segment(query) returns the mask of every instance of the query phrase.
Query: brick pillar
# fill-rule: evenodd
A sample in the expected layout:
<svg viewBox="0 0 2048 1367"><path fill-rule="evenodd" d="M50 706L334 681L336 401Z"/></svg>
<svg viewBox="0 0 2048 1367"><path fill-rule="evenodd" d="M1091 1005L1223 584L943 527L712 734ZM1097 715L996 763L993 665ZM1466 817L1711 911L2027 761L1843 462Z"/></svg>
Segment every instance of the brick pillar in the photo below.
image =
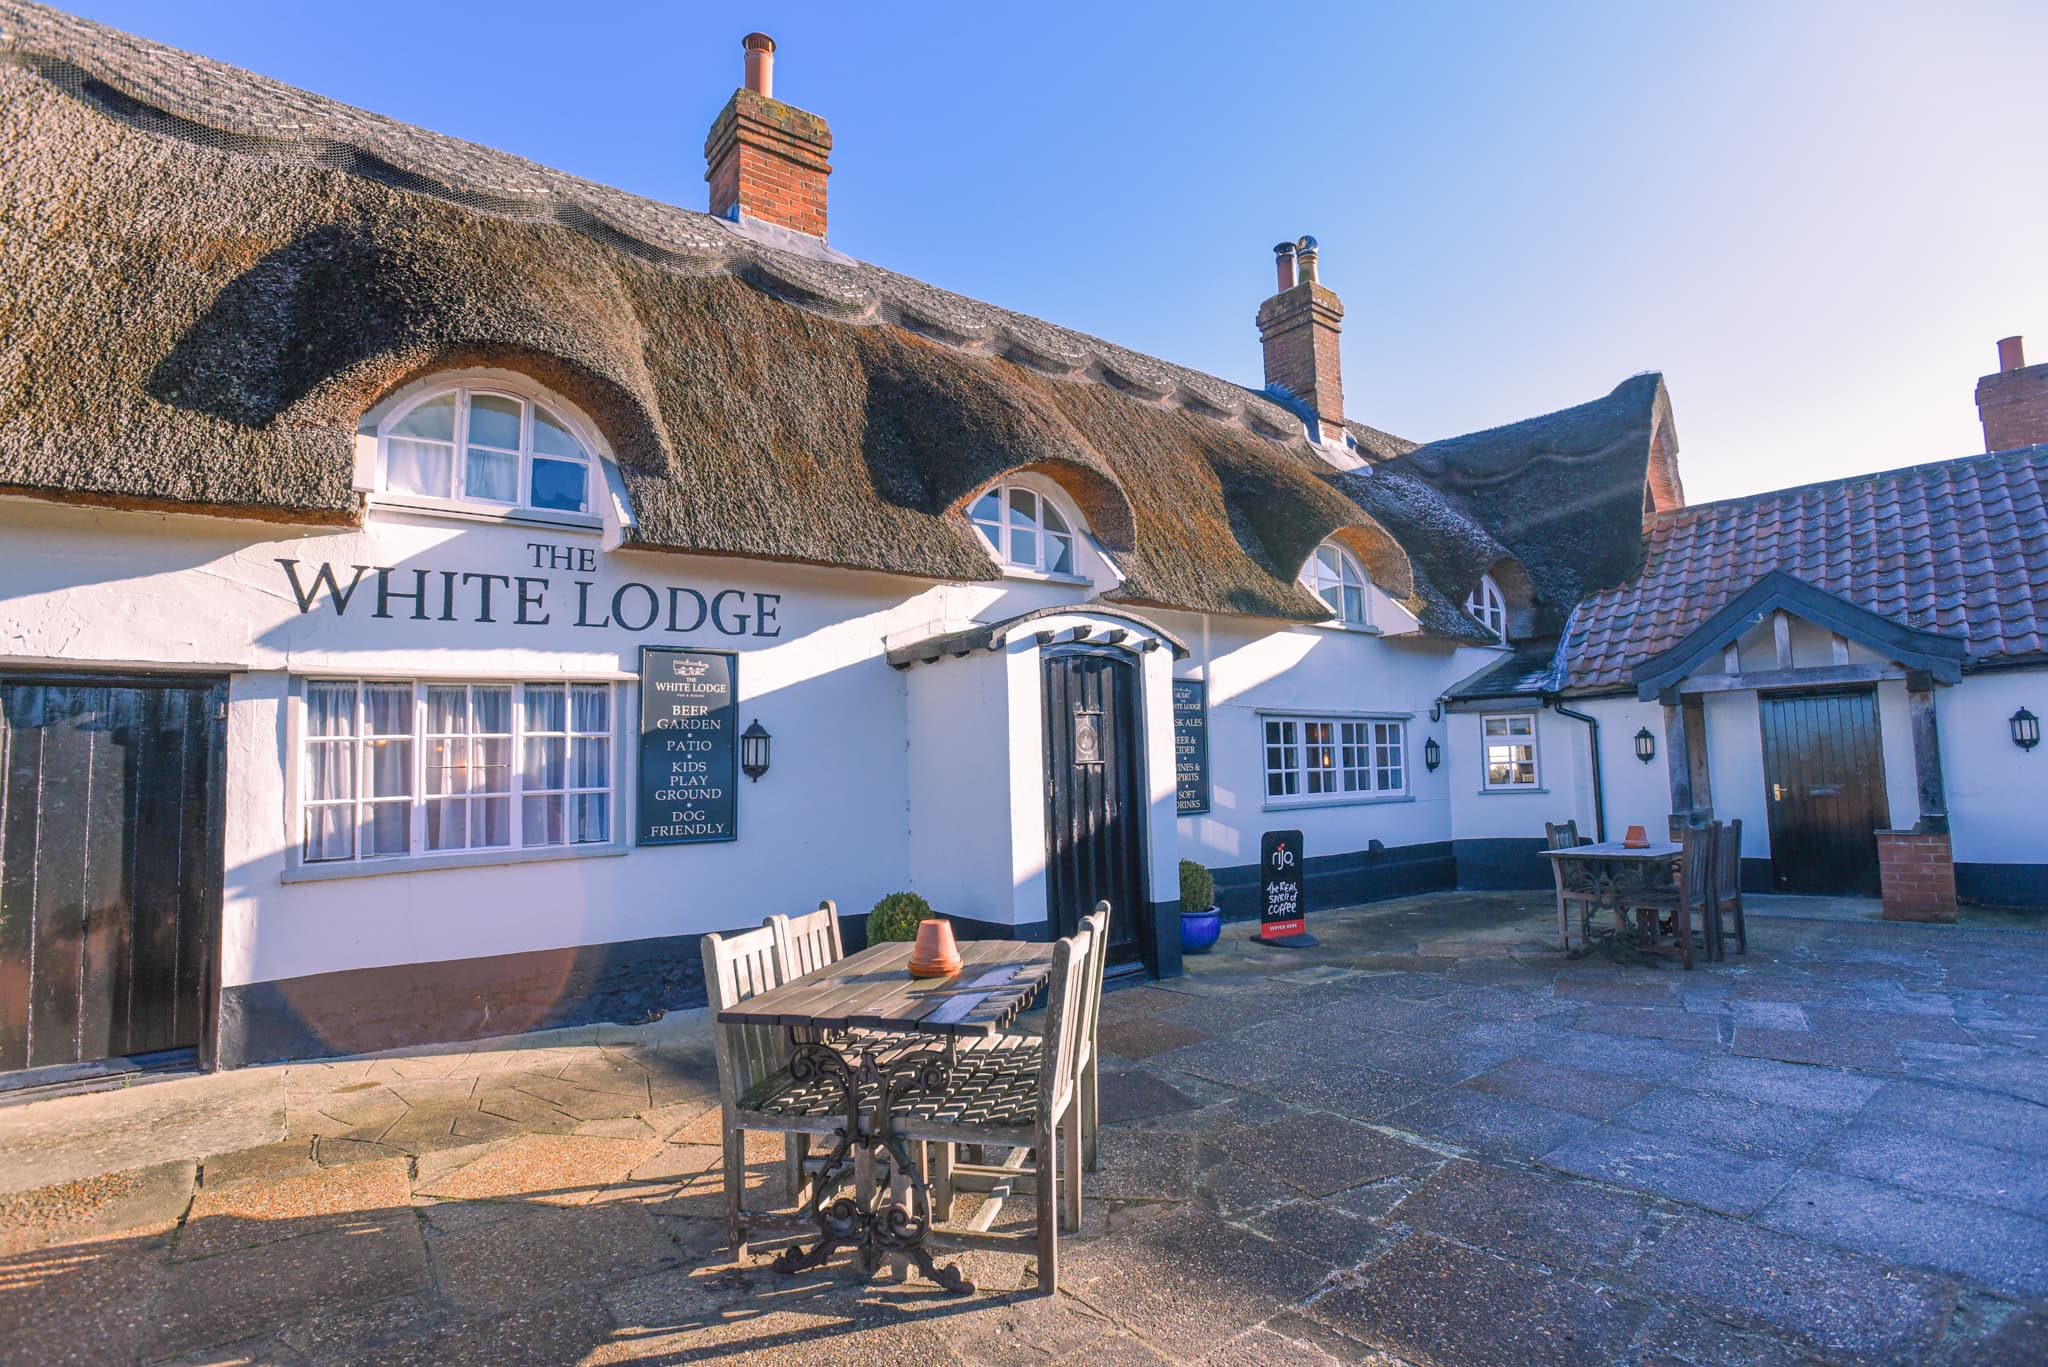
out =
<svg viewBox="0 0 2048 1367"><path fill-rule="evenodd" d="M1881 830L1876 833L1880 865L1883 919L1951 923L1956 919L1956 890L1949 833L1917 830Z"/></svg>

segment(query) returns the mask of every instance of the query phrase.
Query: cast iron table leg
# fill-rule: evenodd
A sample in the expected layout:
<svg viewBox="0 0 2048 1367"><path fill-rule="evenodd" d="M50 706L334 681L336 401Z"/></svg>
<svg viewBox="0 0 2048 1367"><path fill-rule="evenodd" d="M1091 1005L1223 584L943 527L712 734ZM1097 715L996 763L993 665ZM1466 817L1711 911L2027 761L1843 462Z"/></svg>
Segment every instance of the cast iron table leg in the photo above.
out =
<svg viewBox="0 0 2048 1367"><path fill-rule="evenodd" d="M797 1043L789 1068L799 1083L825 1078L840 1092L844 1120L807 1204L822 1237L810 1250L795 1245L778 1255L773 1265L778 1272L793 1273L823 1264L839 1249L859 1247L864 1264L871 1269L886 1254L900 1254L910 1259L926 1277L955 1293L970 1293L977 1288L954 1264L940 1266L923 1244L932 1222L930 1189L923 1168L913 1160L910 1144L895 1135L892 1121L893 1101L906 1090L937 1091L944 1088L948 1072L943 1054L925 1054L879 1062L871 1050L862 1050L857 1064L825 1043ZM908 1176L908 1202L893 1200L891 1190L879 1184L871 1205L834 1192L851 1178L856 1148L886 1154L895 1171ZM874 1087L879 1101L872 1126L860 1106L863 1084Z"/></svg>

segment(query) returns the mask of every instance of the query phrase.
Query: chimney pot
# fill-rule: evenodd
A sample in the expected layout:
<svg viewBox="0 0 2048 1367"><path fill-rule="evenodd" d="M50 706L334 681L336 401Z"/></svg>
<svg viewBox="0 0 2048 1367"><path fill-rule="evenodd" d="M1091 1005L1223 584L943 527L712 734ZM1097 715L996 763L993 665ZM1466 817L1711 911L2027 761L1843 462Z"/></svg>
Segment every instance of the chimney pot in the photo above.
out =
<svg viewBox="0 0 2048 1367"><path fill-rule="evenodd" d="M1319 283L1318 260L1319 249L1317 241L1313 236L1304 235L1297 244L1297 258L1300 268L1300 276L1303 281L1312 284Z"/></svg>
<svg viewBox="0 0 2048 1367"><path fill-rule="evenodd" d="M1275 246L1278 292L1283 293L1295 287L1297 282L1295 256L1296 248L1293 242L1282 242Z"/></svg>
<svg viewBox="0 0 2048 1367"><path fill-rule="evenodd" d="M768 98L773 98L773 56L776 46L772 38L762 33L756 32L747 35L743 40L745 55L745 88Z"/></svg>
<svg viewBox="0 0 2048 1367"><path fill-rule="evenodd" d="M2000 372L2017 370L2025 367L2022 336L2014 335L1997 341Z"/></svg>

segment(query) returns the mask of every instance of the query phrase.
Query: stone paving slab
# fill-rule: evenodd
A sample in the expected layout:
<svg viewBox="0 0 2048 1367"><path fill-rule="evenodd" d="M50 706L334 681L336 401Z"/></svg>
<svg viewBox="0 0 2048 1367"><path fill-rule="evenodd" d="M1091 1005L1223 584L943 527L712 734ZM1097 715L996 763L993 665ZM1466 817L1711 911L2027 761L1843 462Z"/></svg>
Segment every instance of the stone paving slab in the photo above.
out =
<svg viewBox="0 0 2048 1367"><path fill-rule="evenodd" d="M1083 1229L1062 1239L1062 1294L1036 1296L1031 1247L959 1255L983 1289L967 1299L839 1261L795 1279L769 1271L770 1244L737 1261L726 1244L715 1073L704 1014L281 1067L0 1108L0 1187L27 1171L30 1189L0 1196L0 1324L0 1360L280 1363L728 1362L935 1365L1373 1363L1386 1367L1609 1361L1636 1367L1777 1367L1825 1362L1922 1362L1944 1367L2044 1361L2048 1124L2048 936L1887 926L1808 900L1790 920L1754 899L1751 955L1718 966L1566 958L1547 943L1551 913L1538 897L1463 894L1408 899L1316 920L1323 948L1280 957L1234 926L1174 984L1117 987L1106 996L1101 1168L1086 1176ZM749 1206L784 1204L779 1135L746 1138ZM1029 1235L1029 1199L1006 1205L996 1229Z"/></svg>

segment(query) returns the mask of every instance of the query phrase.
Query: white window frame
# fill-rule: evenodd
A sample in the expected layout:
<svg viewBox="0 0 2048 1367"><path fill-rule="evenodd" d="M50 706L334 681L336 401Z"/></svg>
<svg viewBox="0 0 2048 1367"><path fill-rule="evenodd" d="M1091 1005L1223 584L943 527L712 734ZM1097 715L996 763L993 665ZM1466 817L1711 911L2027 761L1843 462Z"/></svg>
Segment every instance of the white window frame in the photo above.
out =
<svg viewBox="0 0 2048 1367"><path fill-rule="evenodd" d="M386 413L376 427L376 490L395 500L446 506L479 508L493 512L551 519L594 520L599 517L599 495L607 483L603 460L583 424L553 403L515 385L485 381L464 381L425 387ZM425 440L392 430L421 407L452 395L455 401L455 419L450 443L431 442L450 447L450 490L445 494L392 487L389 479L391 440ZM516 455L515 498L507 501L470 493L466 488L471 402L480 396L514 401L521 405L519 447L516 453L492 445L478 448L495 453ZM534 503L531 490L535 458L582 466L584 481L583 505L578 509L546 508ZM555 425L573 438L581 455L534 450L536 412L545 412Z"/></svg>
<svg viewBox="0 0 2048 1367"><path fill-rule="evenodd" d="M1347 628L1370 629L1373 625L1372 578L1356 555L1335 540L1325 540L1312 551L1302 567L1299 581L1331 609L1329 621ZM1356 618L1346 614L1343 605L1344 591L1347 587L1357 589L1360 609Z"/></svg>
<svg viewBox="0 0 2048 1367"><path fill-rule="evenodd" d="M1483 791L1491 793L1526 793L1543 791L1537 715L1533 712L1483 713L1480 718L1480 751ZM1528 751L1529 778L1527 782L1511 781L1503 783L1493 782L1492 750L1497 746L1511 750L1525 745ZM1489 734L1489 725L1500 722L1503 729L1497 736ZM1515 730L1516 724L1525 724L1526 731ZM1509 759L1510 767L1521 761Z"/></svg>
<svg viewBox="0 0 2048 1367"><path fill-rule="evenodd" d="M1082 521L1069 506L1036 483L1013 479L992 484L974 494L965 507L965 515L983 547L1007 573L1066 581L1085 581L1081 568L1081 548L1086 540ZM1035 499L1038 515L1025 517L1029 526L1021 526L1014 520L1013 501L1019 493ZM1025 531L1033 537L1034 555L1029 561L1013 557L1014 532ZM1058 559L1050 550L1057 541L1066 542L1068 569L1050 568ZM997 518L993 521L979 514L983 503L993 495L997 500ZM1057 528L1047 525L1047 512L1060 524Z"/></svg>
<svg viewBox="0 0 2048 1367"><path fill-rule="evenodd" d="M575 678L536 679L516 678L403 679L326 675L300 678L294 690L290 747L291 816L289 869L297 876L313 878L626 852L622 824L627 758L620 745L622 690L614 680ZM511 693L510 784L502 794L510 801L510 844L493 846L468 843L461 847L429 850L426 843L428 805L444 799L426 792L426 773L431 740L427 690L452 687L509 689ZM412 690L408 796L397 800L408 804L408 846L404 852L369 855L362 850L362 811L382 799L369 798L367 753L372 740L364 731L367 688L404 687ZM348 686L354 693L353 733L346 742L354 752L354 791L348 799L313 798L312 746L343 743L311 734L307 697L310 688ZM349 807L357 813L350 853L346 857L314 858L307 851L309 814L320 807ZM564 741L564 786L530 790L526 782L525 758L529 739ZM557 843L530 843L525 826L526 798L562 797L565 840ZM527 727L527 688L562 688L565 731L534 732ZM573 840L568 814L577 796L605 796L606 832L604 840ZM603 785L576 785L573 752L577 739L603 742L606 770ZM575 730L574 688L605 689L605 730ZM474 811L477 796L466 798Z"/></svg>
<svg viewBox="0 0 2048 1367"><path fill-rule="evenodd" d="M1363 714L1260 712L1258 716L1261 763L1261 791L1265 810L1412 800L1407 714Z"/></svg>
<svg viewBox="0 0 2048 1367"><path fill-rule="evenodd" d="M1489 573L1482 576L1465 603L1466 611L1503 644L1508 643L1506 602L1497 582Z"/></svg>

